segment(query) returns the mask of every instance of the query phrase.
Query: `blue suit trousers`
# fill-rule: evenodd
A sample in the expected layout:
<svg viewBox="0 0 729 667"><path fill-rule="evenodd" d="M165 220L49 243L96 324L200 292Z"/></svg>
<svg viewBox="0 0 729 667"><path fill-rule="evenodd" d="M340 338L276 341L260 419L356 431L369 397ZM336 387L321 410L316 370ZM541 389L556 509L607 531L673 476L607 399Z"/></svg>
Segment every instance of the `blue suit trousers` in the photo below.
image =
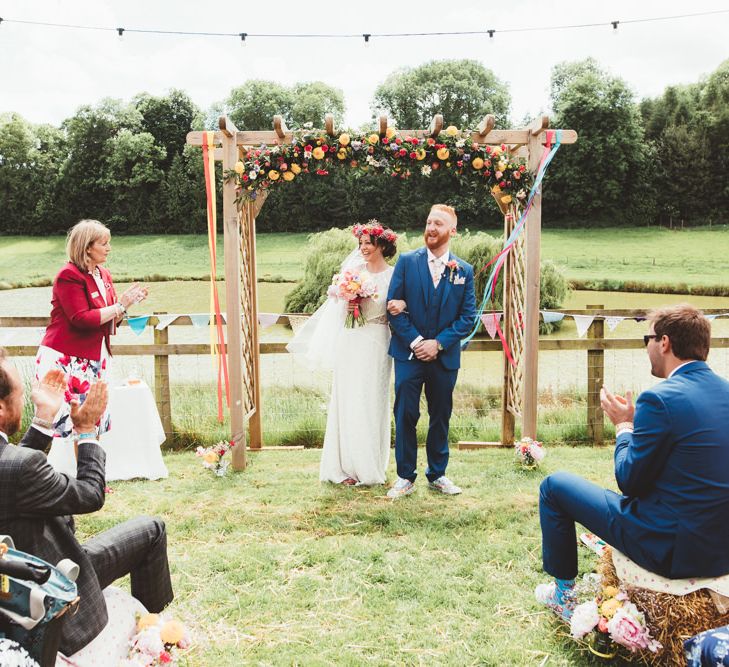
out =
<svg viewBox="0 0 729 667"><path fill-rule="evenodd" d="M575 521L610 545L627 554L627 550L623 534L619 526L612 518L619 513L621 501L624 497L573 474L565 472L557 472L543 479L540 488L539 507L542 541L543 569L552 576L561 579L574 579L578 572Z"/></svg>
<svg viewBox="0 0 729 667"><path fill-rule="evenodd" d="M420 398L424 386L429 416L429 427L426 442L427 462L426 476L430 482L445 474L449 456L448 440L449 422L452 410L452 396L459 369L447 370L437 359L432 362L422 362L414 358L408 361L395 360L395 397L394 412L396 423L396 435L395 442L398 477L414 481L417 476L417 423L420 416Z"/></svg>

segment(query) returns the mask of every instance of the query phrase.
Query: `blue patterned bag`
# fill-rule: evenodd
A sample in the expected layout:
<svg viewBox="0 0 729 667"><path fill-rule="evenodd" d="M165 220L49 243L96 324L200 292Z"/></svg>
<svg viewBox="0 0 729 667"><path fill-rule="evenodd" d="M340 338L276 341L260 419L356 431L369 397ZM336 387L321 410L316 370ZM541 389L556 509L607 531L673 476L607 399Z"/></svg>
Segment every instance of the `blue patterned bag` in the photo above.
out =
<svg viewBox="0 0 729 667"><path fill-rule="evenodd" d="M68 611L74 609L78 602L77 586L74 581L78 568L71 561L64 561L56 567L34 556L14 549L12 540L0 535L0 637L6 637L20 644L42 667L55 665L57 651L60 642L63 617Z"/></svg>

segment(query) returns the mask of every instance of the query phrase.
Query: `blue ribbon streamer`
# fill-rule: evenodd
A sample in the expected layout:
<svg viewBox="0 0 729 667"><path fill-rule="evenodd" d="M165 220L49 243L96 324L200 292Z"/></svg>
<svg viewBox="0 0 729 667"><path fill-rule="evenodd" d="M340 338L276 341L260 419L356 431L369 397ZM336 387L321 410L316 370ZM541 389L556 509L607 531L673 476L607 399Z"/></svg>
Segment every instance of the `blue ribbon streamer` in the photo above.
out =
<svg viewBox="0 0 729 667"><path fill-rule="evenodd" d="M517 223L504 244L502 250L510 246L525 229L525 220L533 200L537 193L548 167L561 144L562 130L555 130L555 142L550 151L537 173L524 209ZM461 347L465 348L476 334L480 326L482 315L489 301L497 273L505 261L510 249L500 257L493 267L485 288L483 297L474 321L474 328L468 336L461 341Z"/></svg>

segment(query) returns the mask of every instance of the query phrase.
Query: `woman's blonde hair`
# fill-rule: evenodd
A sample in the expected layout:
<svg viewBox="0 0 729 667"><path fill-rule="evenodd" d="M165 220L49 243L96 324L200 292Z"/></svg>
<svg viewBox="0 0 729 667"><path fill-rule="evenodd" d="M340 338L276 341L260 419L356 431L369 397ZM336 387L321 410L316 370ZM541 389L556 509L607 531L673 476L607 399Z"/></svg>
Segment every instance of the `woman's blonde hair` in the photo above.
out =
<svg viewBox="0 0 729 667"><path fill-rule="evenodd" d="M99 221L87 219L77 223L69 230L67 238L66 250L69 260L81 270L88 271L88 248L95 242L101 239L110 238L111 234L109 229Z"/></svg>

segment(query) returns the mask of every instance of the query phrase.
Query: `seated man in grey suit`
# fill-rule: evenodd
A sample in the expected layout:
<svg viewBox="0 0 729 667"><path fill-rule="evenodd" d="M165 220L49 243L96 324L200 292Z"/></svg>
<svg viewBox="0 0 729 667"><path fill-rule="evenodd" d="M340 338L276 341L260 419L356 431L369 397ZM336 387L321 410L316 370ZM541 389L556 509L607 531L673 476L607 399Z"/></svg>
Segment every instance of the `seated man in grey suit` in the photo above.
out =
<svg viewBox="0 0 729 667"><path fill-rule="evenodd" d="M0 347L0 534L10 534L17 548L55 564L67 557L79 565L80 571L77 581L80 599L78 612L65 620L60 648L65 655L72 655L96 637L106 625L108 618L102 590L118 578L131 573L131 592L150 612L160 612L173 598L167 555L165 524L157 518L137 517L107 530L81 545L74 535L73 514L89 513L101 509L105 500L105 454L96 437L96 424L105 409L108 393L105 382L92 385L83 406L72 406L72 417L79 439L76 479L57 473L47 462L45 454L51 443L51 423L61 404L65 388L65 379L62 371L50 371L30 395L36 411L32 424L19 446L8 444L8 437L20 428L23 405L23 386L18 372L8 358L4 349Z"/></svg>

